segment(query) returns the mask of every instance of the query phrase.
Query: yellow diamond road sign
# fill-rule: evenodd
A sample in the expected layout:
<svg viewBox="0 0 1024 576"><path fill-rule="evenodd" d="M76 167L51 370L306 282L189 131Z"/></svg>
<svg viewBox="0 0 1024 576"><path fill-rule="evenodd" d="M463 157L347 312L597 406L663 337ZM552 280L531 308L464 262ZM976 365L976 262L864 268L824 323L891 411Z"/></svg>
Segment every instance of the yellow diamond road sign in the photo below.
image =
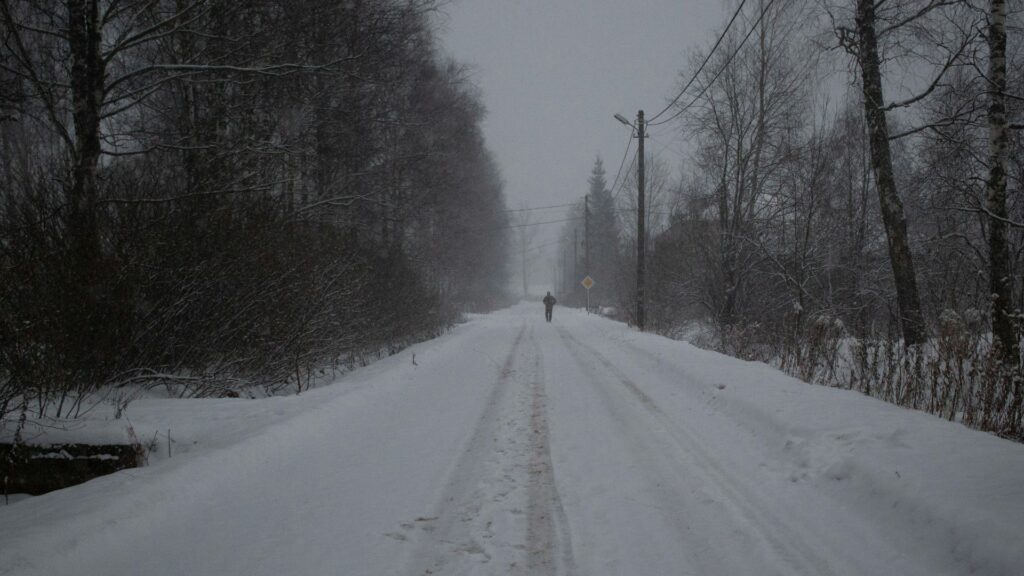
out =
<svg viewBox="0 0 1024 576"><path fill-rule="evenodd" d="M595 283L593 279L590 276L586 276L581 282L582 285L588 290L592 288L592 287Z"/></svg>

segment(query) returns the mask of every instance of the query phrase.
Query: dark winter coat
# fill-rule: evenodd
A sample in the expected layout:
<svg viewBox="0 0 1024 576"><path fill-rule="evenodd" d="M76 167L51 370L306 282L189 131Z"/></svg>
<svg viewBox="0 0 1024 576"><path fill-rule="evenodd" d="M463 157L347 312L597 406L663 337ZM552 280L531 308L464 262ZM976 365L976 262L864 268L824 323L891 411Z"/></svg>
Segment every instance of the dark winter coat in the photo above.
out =
<svg viewBox="0 0 1024 576"><path fill-rule="evenodd" d="M548 309L552 309L556 302L556 299L552 295L548 294L543 300L544 305Z"/></svg>

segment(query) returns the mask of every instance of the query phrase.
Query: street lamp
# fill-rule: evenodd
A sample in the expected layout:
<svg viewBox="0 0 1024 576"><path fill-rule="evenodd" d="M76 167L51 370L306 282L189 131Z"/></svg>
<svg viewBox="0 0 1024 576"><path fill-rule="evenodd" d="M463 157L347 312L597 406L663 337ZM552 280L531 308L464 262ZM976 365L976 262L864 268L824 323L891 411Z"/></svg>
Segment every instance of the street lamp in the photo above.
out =
<svg viewBox="0 0 1024 576"><path fill-rule="evenodd" d="M637 273L636 319L638 330L643 331L645 326L644 301L645 255L645 185L644 152L644 111L639 109L635 126L619 113L614 114L614 118L623 124L636 130L638 141L638 182L637 205Z"/></svg>

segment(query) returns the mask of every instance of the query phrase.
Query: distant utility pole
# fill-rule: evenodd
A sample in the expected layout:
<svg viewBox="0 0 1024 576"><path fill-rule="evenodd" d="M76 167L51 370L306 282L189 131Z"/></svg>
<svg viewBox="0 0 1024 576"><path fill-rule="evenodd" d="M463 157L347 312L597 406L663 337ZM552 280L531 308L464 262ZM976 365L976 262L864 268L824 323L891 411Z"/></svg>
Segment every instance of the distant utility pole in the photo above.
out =
<svg viewBox="0 0 1024 576"><path fill-rule="evenodd" d="M637 228L638 232L637 245L638 250L637 257L637 293L636 312L637 326L640 331L644 331L645 325L644 294L645 288L645 178L644 155L645 125L643 110L639 110L637 116L638 148L638 192L637 203L638 213Z"/></svg>
<svg viewBox="0 0 1024 576"><path fill-rule="evenodd" d="M585 197L585 222L584 245L584 273L585 277L589 277L589 259L590 245L589 222L589 193ZM589 291L588 289L587 310L589 314L590 310L589 301Z"/></svg>
<svg viewBox="0 0 1024 576"><path fill-rule="evenodd" d="M578 295L579 284L578 284L581 279L578 272L578 245L579 247L578 228L574 228L573 255L573 271L572 292L574 295Z"/></svg>
<svg viewBox="0 0 1024 576"><path fill-rule="evenodd" d="M567 264L568 264L567 250L563 249L561 256L561 275L559 287L560 292L566 294L568 286L567 280L568 274Z"/></svg>
<svg viewBox="0 0 1024 576"><path fill-rule="evenodd" d="M585 221L584 244L584 275L589 277L589 251L590 245L589 222L589 194L585 196Z"/></svg>
<svg viewBox="0 0 1024 576"><path fill-rule="evenodd" d="M636 130L636 136L638 140L638 183L637 206L637 283L636 320L638 329L643 332L645 326L644 294L645 288L645 178L644 155L645 123L643 110L638 110L635 126L620 114L615 114L614 118L621 123Z"/></svg>

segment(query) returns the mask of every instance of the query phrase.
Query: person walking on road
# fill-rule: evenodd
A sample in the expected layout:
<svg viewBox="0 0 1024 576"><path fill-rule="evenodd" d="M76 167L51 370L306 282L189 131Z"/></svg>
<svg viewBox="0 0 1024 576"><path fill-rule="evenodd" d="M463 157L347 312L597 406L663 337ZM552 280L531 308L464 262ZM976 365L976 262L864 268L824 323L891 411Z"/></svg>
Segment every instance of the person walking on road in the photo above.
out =
<svg viewBox="0 0 1024 576"><path fill-rule="evenodd" d="M553 307L556 302L556 300L549 291L544 298L543 302L545 306L545 316L547 322L551 322L552 318Z"/></svg>

